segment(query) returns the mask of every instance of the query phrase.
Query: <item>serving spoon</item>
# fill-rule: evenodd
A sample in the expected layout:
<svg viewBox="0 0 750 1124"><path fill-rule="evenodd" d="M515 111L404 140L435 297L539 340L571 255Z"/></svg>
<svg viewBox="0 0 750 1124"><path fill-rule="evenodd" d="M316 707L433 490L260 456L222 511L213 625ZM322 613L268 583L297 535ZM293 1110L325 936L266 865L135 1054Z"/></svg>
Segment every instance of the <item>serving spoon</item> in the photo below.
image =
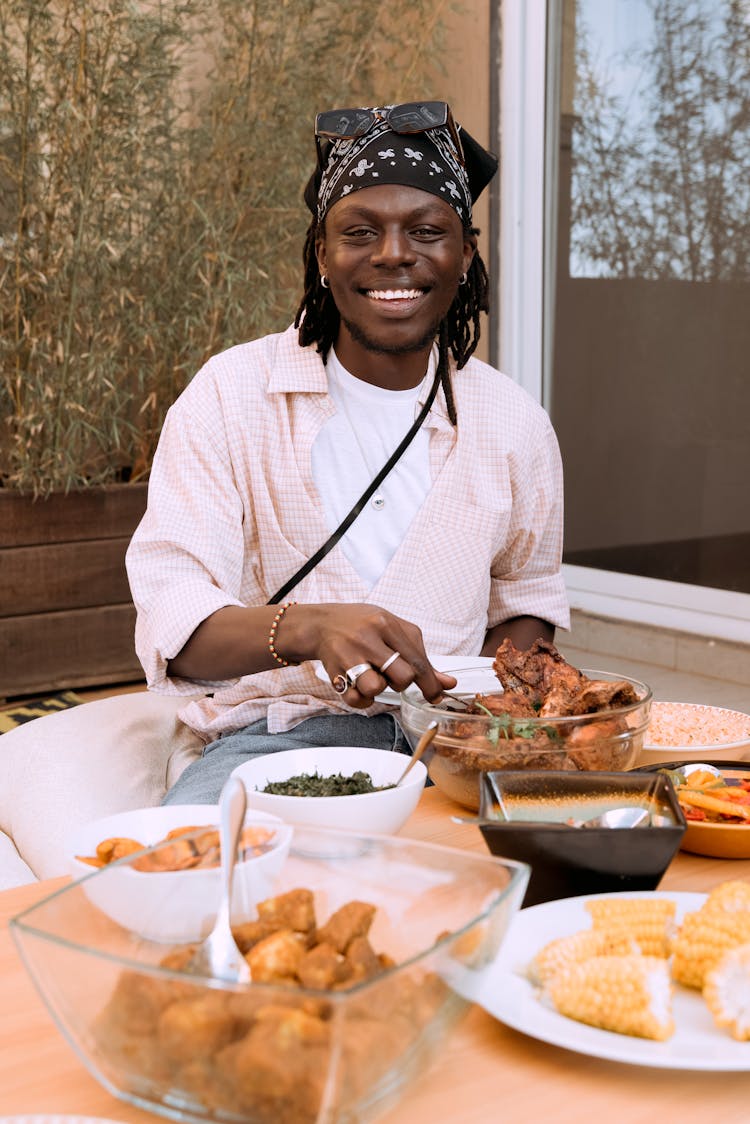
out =
<svg viewBox="0 0 750 1124"><path fill-rule="evenodd" d="M648 809L631 806L609 809L597 816L584 820L572 820L568 821L571 826L579 828L597 828L601 827L618 829L635 827L651 817Z"/></svg>
<svg viewBox="0 0 750 1124"><path fill-rule="evenodd" d="M210 933L198 946L183 970L191 974L211 976L239 982L250 982L251 971L232 934L230 922L233 875L237 856L238 843L244 820L246 805L246 792L244 784L236 777L230 776L222 790L219 803L220 819L220 901L214 925Z"/></svg>
<svg viewBox="0 0 750 1124"><path fill-rule="evenodd" d="M419 740L410 760L401 775L395 783L394 787L399 787L415 764L421 758L433 739L438 728L438 724L437 720L433 720L428 725Z"/></svg>
<svg viewBox="0 0 750 1124"><path fill-rule="evenodd" d="M508 818L500 820L477 816L472 817L455 815L451 816L452 821L457 823L489 826L494 825L507 825L512 823L514 827L526 827L530 828L553 827L564 829L569 827L578 828L606 828L619 829L636 827L651 817L648 809L629 806L609 809L599 815L586 820L550 821L551 822L526 820L513 821Z"/></svg>

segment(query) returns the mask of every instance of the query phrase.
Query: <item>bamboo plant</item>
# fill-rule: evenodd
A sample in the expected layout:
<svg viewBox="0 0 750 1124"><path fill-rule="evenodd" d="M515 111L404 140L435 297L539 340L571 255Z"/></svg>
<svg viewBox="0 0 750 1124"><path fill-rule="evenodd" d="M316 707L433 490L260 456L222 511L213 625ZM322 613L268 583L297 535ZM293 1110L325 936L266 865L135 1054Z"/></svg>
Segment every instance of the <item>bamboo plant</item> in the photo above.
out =
<svg viewBox="0 0 750 1124"><path fill-rule="evenodd" d="M442 36L445 4L408 0L185 0L5 0L0 7L0 487L38 496L102 483L146 478L165 411L208 354L289 324L300 296L302 243L307 220L301 191L314 161L312 122L315 109L345 104L368 104L429 94Z"/></svg>

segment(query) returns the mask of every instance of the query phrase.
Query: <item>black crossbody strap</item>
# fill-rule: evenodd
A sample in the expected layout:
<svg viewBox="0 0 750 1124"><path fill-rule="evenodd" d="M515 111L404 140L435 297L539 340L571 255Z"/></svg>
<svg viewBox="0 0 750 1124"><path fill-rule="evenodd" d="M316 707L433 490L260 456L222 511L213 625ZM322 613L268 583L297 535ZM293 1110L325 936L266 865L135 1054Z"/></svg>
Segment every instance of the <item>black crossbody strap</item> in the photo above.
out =
<svg viewBox="0 0 750 1124"><path fill-rule="evenodd" d="M437 371L432 387L424 404L410 429L378 473L336 529L326 541L277 591L266 604L275 604L283 600L292 589L327 555L349 528L358 516L367 502L379 487L408 447L423 423L434 401L440 383L440 375Z"/></svg>

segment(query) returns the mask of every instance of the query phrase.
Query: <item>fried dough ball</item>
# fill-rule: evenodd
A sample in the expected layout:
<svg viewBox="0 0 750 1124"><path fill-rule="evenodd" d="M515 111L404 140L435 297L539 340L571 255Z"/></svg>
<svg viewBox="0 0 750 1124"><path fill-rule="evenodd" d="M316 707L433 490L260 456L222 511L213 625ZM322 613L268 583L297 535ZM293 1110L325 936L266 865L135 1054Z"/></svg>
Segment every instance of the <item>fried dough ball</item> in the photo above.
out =
<svg viewBox="0 0 750 1124"><path fill-rule="evenodd" d="M257 909L260 922L271 924L275 930L283 928L305 933L314 931L316 922L313 893L306 889L296 889L258 903Z"/></svg>
<svg viewBox="0 0 750 1124"><path fill-rule="evenodd" d="M347 903L331 915L326 924L318 931L317 936L318 942L325 942L331 945L340 953L345 953L349 944L355 937L364 936L368 933L373 921L376 910L372 904L358 901L352 901Z"/></svg>
<svg viewBox="0 0 750 1124"><path fill-rule="evenodd" d="M278 983L287 981L294 984L300 963L305 953L305 939L290 929L282 929L258 942L248 952L246 957L254 982Z"/></svg>
<svg viewBox="0 0 750 1124"><path fill-rule="evenodd" d="M157 1028L157 1038L160 1047L169 1061L176 1065L181 1065L186 1057L193 1055L209 1056L234 1039L238 1030L238 1020L229 1012L226 993L214 992L187 999L180 1000L168 1006L159 1017Z"/></svg>
<svg viewBox="0 0 750 1124"><path fill-rule="evenodd" d="M357 936L352 939L348 946L346 953L346 960L349 970L349 982L353 984L380 974L385 969L366 936Z"/></svg>
<svg viewBox="0 0 750 1124"><path fill-rule="evenodd" d="M339 953L329 943L322 942L305 952L299 963L297 970L297 975L303 987L324 990L330 990L340 983L349 981L352 971L347 959Z"/></svg>
<svg viewBox="0 0 750 1124"><path fill-rule="evenodd" d="M232 933L241 952L244 956L261 940L271 935L278 930L278 925L271 921L255 920L232 927Z"/></svg>
<svg viewBox="0 0 750 1124"><path fill-rule="evenodd" d="M302 1010L270 1004L258 1012L258 1017L250 1032L241 1040L220 1051L216 1058L216 1067L222 1081L230 1086L235 1097L234 1110L253 1111L265 1119L283 1124L296 1124L315 1120L321 1100L327 1069L327 1055L330 1043L330 1026Z"/></svg>

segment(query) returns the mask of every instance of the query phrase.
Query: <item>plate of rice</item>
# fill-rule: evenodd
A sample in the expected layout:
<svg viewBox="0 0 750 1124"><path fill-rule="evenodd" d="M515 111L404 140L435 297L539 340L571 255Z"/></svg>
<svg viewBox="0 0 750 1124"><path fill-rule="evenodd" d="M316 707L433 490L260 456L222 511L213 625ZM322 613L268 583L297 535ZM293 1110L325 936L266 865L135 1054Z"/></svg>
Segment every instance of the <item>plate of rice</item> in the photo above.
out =
<svg viewBox="0 0 750 1124"><path fill-rule="evenodd" d="M640 766L679 759L711 762L712 757L742 761L750 760L750 714L707 704L653 700L649 724L644 735L643 745L636 764Z"/></svg>

